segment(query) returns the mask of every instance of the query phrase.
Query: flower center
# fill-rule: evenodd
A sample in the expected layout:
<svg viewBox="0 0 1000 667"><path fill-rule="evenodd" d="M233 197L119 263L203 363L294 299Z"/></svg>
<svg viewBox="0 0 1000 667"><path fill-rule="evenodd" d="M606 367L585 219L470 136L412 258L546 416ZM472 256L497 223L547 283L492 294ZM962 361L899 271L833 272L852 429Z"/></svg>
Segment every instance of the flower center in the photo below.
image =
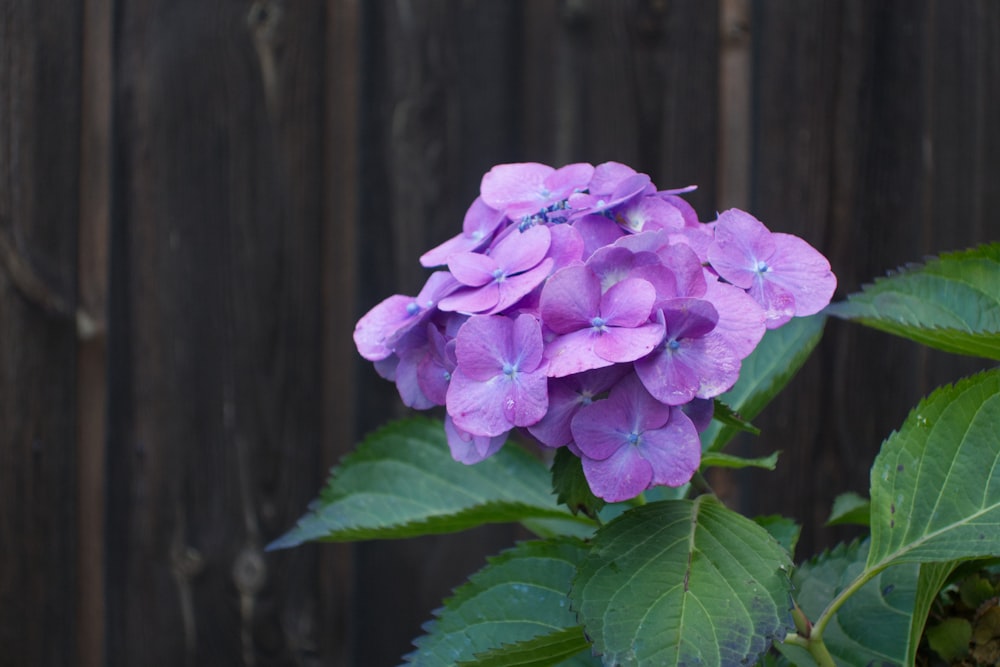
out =
<svg viewBox="0 0 1000 667"><path fill-rule="evenodd" d="M512 364L506 361L503 365L502 370L503 374L512 379L516 375L517 369L516 365Z"/></svg>
<svg viewBox="0 0 1000 667"><path fill-rule="evenodd" d="M421 308L416 302L410 302L406 307L406 312L408 316L413 316L420 312Z"/></svg>
<svg viewBox="0 0 1000 667"><path fill-rule="evenodd" d="M639 433L633 432L627 436L627 440L630 445L635 445L639 444L640 438Z"/></svg>
<svg viewBox="0 0 1000 667"><path fill-rule="evenodd" d="M759 273L765 273L771 269L765 261L759 260L756 264L756 271Z"/></svg>
<svg viewBox="0 0 1000 667"><path fill-rule="evenodd" d="M679 349L680 345L680 343L676 340L670 340L667 345L668 348L673 351Z"/></svg>
<svg viewBox="0 0 1000 667"><path fill-rule="evenodd" d="M599 331L605 330L606 324L606 320L599 316L595 316L591 321L591 326L595 329Z"/></svg>

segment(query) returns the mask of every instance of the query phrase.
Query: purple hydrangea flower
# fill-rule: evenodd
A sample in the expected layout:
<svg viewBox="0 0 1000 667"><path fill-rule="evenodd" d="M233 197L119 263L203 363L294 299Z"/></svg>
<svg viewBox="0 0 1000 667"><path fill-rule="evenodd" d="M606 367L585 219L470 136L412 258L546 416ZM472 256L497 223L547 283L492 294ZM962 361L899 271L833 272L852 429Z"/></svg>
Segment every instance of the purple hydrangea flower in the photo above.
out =
<svg viewBox="0 0 1000 667"><path fill-rule="evenodd" d="M545 416L537 423L528 427L528 431L543 444L550 447L558 447L570 444L573 439L570 425L572 419L581 407L590 403L607 392L629 372L628 366L620 364L575 374L560 378L550 378L548 382L549 406Z"/></svg>
<svg viewBox="0 0 1000 667"><path fill-rule="evenodd" d="M373 308L361 318L355 326L354 341L361 356L367 360L374 361L385 359L391 355L397 342L411 329L424 322L432 315L439 300L460 285L448 272L441 271L431 274L421 291L416 297L397 295L389 297Z"/></svg>
<svg viewBox="0 0 1000 667"><path fill-rule="evenodd" d="M712 333L720 317L712 304L702 299L682 298L670 301L660 311L665 327L664 339L654 352L635 363L635 371L648 391L658 400L667 405L680 406L696 398L713 398L731 388L738 377L740 360L723 337Z"/></svg>
<svg viewBox="0 0 1000 667"><path fill-rule="evenodd" d="M479 197L475 200L466 213L463 224L463 232L426 252L420 258L421 264L426 267L432 267L445 265L453 254L460 252L478 251L492 239L494 234L506 217L503 212L490 208Z"/></svg>
<svg viewBox="0 0 1000 667"><path fill-rule="evenodd" d="M585 264L565 268L550 277L541 292L540 313L545 325L557 336L546 345L545 354L549 361L549 376L560 377L613 364L633 361L649 353L662 338L663 329L660 324L650 321L651 309L656 297L654 286L641 279L626 279L616 283L602 294L600 278Z"/></svg>
<svg viewBox="0 0 1000 667"><path fill-rule="evenodd" d="M473 435L497 436L515 427L529 426L542 419L548 407L547 380L547 366L543 359L542 328L532 315L522 314L515 319L499 316L472 316L458 331L455 350L457 365L452 374L446 397L447 411L459 429Z"/></svg>
<svg viewBox="0 0 1000 667"><path fill-rule="evenodd" d="M581 407L570 424L575 443L581 455L584 472L593 493L611 503L633 498L648 488L659 485L678 486L688 482L700 464L701 447L697 429L681 409L665 405L650 395L636 376L629 375L614 387L607 398Z"/></svg>
<svg viewBox="0 0 1000 667"><path fill-rule="evenodd" d="M551 233L548 227L536 226L521 232L515 229L510 233L497 241L488 254L464 252L451 255L448 262L449 269L462 288L441 299L438 305L440 310L490 314L497 313L511 306L546 279L553 267L555 261L547 256L551 243Z"/></svg>
<svg viewBox="0 0 1000 667"><path fill-rule="evenodd" d="M716 272L725 280L747 291L765 309L768 328L775 328L785 323L794 316L804 316L817 313L828 304L836 287L836 279L826 258L800 238L788 234L772 233L758 220L748 213L735 209L721 213L715 225L715 238L708 250L708 258Z"/></svg>
<svg viewBox="0 0 1000 667"><path fill-rule="evenodd" d="M594 167L586 162L567 165L557 170L549 166L537 163L495 165L483 178L480 191L483 201L492 208L503 211L514 221L537 216L543 221L552 213L563 210L566 201L572 193L586 188L594 172Z"/></svg>

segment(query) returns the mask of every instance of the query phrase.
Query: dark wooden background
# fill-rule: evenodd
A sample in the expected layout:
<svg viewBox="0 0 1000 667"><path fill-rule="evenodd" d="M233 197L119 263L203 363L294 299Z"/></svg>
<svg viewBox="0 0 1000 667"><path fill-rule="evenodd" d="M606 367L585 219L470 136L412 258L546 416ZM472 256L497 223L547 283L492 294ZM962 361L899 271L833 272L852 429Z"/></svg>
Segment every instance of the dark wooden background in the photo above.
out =
<svg viewBox="0 0 1000 667"><path fill-rule="evenodd" d="M403 542L310 546L274 554L261 550L300 516L332 465L364 433L401 410L392 388L357 357L350 338L355 318L390 293L414 293L425 276L418 253L457 232L484 170L502 161L623 161L650 174L660 186L700 185L690 199L705 220L728 206L745 206L773 228L803 236L831 258L842 296L877 274L932 252L1000 239L1000 3L991 0L711 1L236 0L0 0L0 664L17 666L112 665L395 665L444 593L522 533L508 526ZM736 445L745 452L784 451L774 475L714 475L716 489L730 505L749 514L781 512L805 523L800 558L848 534L819 528L836 493L867 490L867 472L879 443L931 387L974 370L981 362L928 353L916 346L834 321L818 351L783 397L758 420L765 435Z"/></svg>

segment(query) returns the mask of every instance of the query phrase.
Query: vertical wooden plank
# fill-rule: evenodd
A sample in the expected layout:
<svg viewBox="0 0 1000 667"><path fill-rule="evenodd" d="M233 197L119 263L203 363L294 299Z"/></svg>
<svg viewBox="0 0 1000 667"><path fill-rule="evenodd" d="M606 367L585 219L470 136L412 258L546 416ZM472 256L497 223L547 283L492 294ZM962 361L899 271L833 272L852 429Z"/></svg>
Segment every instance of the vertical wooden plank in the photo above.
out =
<svg viewBox="0 0 1000 667"><path fill-rule="evenodd" d="M512 88L517 52L517 5L513 3L472 3L453 0L405 1L394 3L363 3L363 54L360 217L358 236L358 311L349 323L392 293L416 294L429 272L418 265L419 254L460 231L465 210L477 195L481 176L494 163L515 159L513 118L518 100ZM450 590L483 564L485 557L513 543L514 529L504 526L403 541L362 543L356 546L356 665L395 665ZM390 418L406 414L391 384L377 377L370 364L357 362L358 432L364 434Z"/></svg>
<svg viewBox="0 0 1000 667"><path fill-rule="evenodd" d="M301 664L322 661L317 552L309 548L264 555L262 547L294 523L323 479L320 332L325 3L144 1L116 5L114 190L110 369L108 561L108 659L110 664Z"/></svg>
<svg viewBox="0 0 1000 667"><path fill-rule="evenodd" d="M756 3L753 21L756 58L752 210L775 230L801 235L829 256L840 281L838 296L845 295L886 270L934 251L948 236L967 245L983 238L974 226L949 226L938 220L934 200L942 182L965 190L949 201L976 199L961 183L979 179L982 166L970 161L946 175L936 171L934 152L946 131L952 141L988 141L994 127L971 136L975 123L951 122L946 130L934 118L972 90L941 89L938 57L962 47L934 36L941 8L932 2L847 2L812 5L775 1ZM942 358L916 346L839 322L832 322L819 352L790 387L759 420L766 442L785 451L777 479L770 476L768 495L746 492L744 509L753 512L793 511L806 527L800 546L805 555L844 533L819 531L834 496L843 490L867 491L870 464L883 438L904 419L909 409L930 389L976 366L978 361L949 357L947 374L930 373L931 359ZM749 472L746 489L761 488L762 476ZM977 9L971 5L949 6L959 17ZM976 58L995 59L984 46Z"/></svg>
<svg viewBox="0 0 1000 667"><path fill-rule="evenodd" d="M75 419L77 249L81 15L78 7L65 2L58 12L45 12L33 1L11 1L0 4L0 655L11 664L54 666L75 663L77 567L77 545Z"/></svg>
<svg viewBox="0 0 1000 667"><path fill-rule="evenodd" d="M544 1L528 3L525 8L522 81L523 155L554 164L578 161L618 160L647 173L663 188L700 185L688 199L707 217L714 210L718 132L719 3L715 2L680 2L585 0L566 2Z"/></svg>
<svg viewBox="0 0 1000 667"><path fill-rule="evenodd" d="M353 447L359 436L356 421L358 400L356 383L359 360L354 348L352 315L356 312L358 285L363 278L362 267L358 262L360 150L361 9L357 0L327 0L324 147L322 233L322 316L323 382L322 403L323 425L323 453L321 470L328 470ZM353 605L355 587L353 545L323 545L319 548L321 604L320 623L321 652L335 667L349 667L357 663L354 658L355 617Z"/></svg>
<svg viewBox="0 0 1000 667"><path fill-rule="evenodd" d="M78 289L81 327L77 367L77 422L79 535L78 544L79 590L77 654L80 667L96 667L105 664L104 548L107 368L106 305L108 285L108 255L110 200L111 30L111 0L88 0L83 4L82 57L81 77L82 81L80 159L80 215L78 253L79 275Z"/></svg>

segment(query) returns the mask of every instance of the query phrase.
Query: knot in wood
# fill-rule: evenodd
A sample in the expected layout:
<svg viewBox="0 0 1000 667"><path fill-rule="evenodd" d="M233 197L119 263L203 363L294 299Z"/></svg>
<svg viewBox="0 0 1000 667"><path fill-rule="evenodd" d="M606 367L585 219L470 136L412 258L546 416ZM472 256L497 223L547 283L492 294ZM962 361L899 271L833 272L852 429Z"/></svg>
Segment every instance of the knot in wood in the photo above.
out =
<svg viewBox="0 0 1000 667"><path fill-rule="evenodd" d="M267 568L262 555L258 549L248 547L243 549L237 557L233 565L232 574L235 585L241 593L252 595L261 589L267 577Z"/></svg>

